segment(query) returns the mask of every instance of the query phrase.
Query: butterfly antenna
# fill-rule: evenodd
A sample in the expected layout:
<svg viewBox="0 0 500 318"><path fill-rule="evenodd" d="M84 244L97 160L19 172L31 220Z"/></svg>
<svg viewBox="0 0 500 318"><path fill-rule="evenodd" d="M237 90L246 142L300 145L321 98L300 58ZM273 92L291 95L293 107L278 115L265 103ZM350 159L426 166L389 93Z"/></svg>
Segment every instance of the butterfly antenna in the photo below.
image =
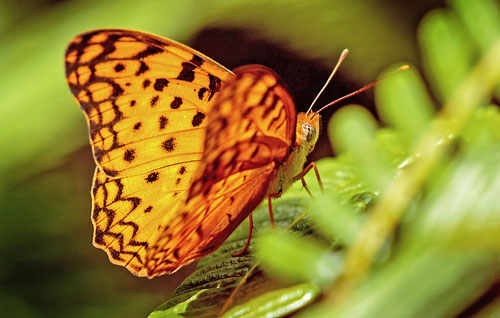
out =
<svg viewBox="0 0 500 318"><path fill-rule="evenodd" d="M323 110L343 100L353 96L366 90L374 86L390 77L396 73L402 71L409 69L409 65L403 65L397 69L386 76L363 87L357 90L337 99L330 103L324 106L314 113L311 119L313 118L319 113Z"/></svg>
<svg viewBox="0 0 500 318"><path fill-rule="evenodd" d="M307 114L311 111L313 106L319 97L328 85L341 64L347 56L349 52L348 49L344 49L342 52L336 65L326 82L323 87L317 95L311 104L307 112L305 113Z"/></svg>

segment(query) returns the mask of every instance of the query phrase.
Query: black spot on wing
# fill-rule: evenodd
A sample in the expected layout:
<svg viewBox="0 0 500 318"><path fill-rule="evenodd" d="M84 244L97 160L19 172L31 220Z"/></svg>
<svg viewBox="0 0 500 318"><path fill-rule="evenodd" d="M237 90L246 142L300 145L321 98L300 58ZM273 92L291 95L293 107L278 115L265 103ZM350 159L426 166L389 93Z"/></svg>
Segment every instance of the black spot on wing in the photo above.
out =
<svg viewBox="0 0 500 318"><path fill-rule="evenodd" d="M156 95L151 99L151 107L154 107L157 103L159 99L159 97L160 96Z"/></svg>
<svg viewBox="0 0 500 318"><path fill-rule="evenodd" d="M165 128L168 123L168 118L164 116L160 116L159 121L159 129L162 130Z"/></svg>
<svg viewBox="0 0 500 318"><path fill-rule="evenodd" d="M193 55L192 60L191 58L190 62L199 67L203 64L204 60L199 56L195 55Z"/></svg>
<svg viewBox="0 0 500 318"><path fill-rule="evenodd" d="M206 115L200 112L197 112L193 117L192 121L192 125L193 127L197 127L201 125L206 116Z"/></svg>
<svg viewBox="0 0 500 318"><path fill-rule="evenodd" d="M109 84L111 84L113 89L111 97L116 97L122 95L124 92L123 88L118 84L116 82L112 82Z"/></svg>
<svg viewBox="0 0 500 318"><path fill-rule="evenodd" d="M169 81L165 78L157 78L153 86L156 91L163 91L164 88L168 86Z"/></svg>
<svg viewBox="0 0 500 318"><path fill-rule="evenodd" d="M114 68L115 72L122 72L125 68L125 66L121 63L117 63Z"/></svg>
<svg viewBox="0 0 500 318"><path fill-rule="evenodd" d="M198 98L201 100L203 100L204 96L207 91L207 88L203 87L199 89L198 94Z"/></svg>
<svg viewBox="0 0 500 318"><path fill-rule="evenodd" d="M149 79L145 79L143 82L143 88L146 88L150 86L151 82Z"/></svg>
<svg viewBox="0 0 500 318"><path fill-rule="evenodd" d="M194 74L193 70L197 67L191 63L188 62L184 62L180 65L182 65L182 69L178 76L177 75L177 79L189 82L192 82L194 79Z"/></svg>
<svg viewBox="0 0 500 318"><path fill-rule="evenodd" d="M137 76L138 76L144 73L149 70L149 66L143 61L140 62L140 66L139 68L135 74Z"/></svg>
<svg viewBox="0 0 500 318"><path fill-rule="evenodd" d="M145 179L147 183L151 183L157 181L159 178L159 173L155 171L156 172L152 172L145 178L147 179Z"/></svg>
<svg viewBox="0 0 500 318"><path fill-rule="evenodd" d="M139 59L139 60L149 56L157 54L162 52L164 51L160 48L155 46L148 46L146 49L140 52L134 57L131 59Z"/></svg>
<svg viewBox="0 0 500 318"><path fill-rule="evenodd" d="M179 97L175 97L173 101L171 102L170 107L173 109L178 109L182 104L183 103L182 98Z"/></svg>
<svg viewBox="0 0 500 318"><path fill-rule="evenodd" d="M216 93L220 91L221 85L221 79L211 74L209 74L209 78L210 82L209 86L210 94L208 98L208 101L210 101L214 95Z"/></svg>
<svg viewBox="0 0 500 318"><path fill-rule="evenodd" d="M185 166L181 166L179 170L179 174L181 175L185 173L186 171L186 167Z"/></svg>
<svg viewBox="0 0 500 318"><path fill-rule="evenodd" d="M148 206L144 211L144 213L148 213L152 211L153 207L154 206Z"/></svg>
<svg viewBox="0 0 500 318"><path fill-rule="evenodd" d="M138 123L134 124L133 129L136 131L141 128L142 124L141 122L136 122Z"/></svg>
<svg viewBox="0 0 500 318"><path fill-rule="evenodd" d="M170 152L174 151L176 145L175 140L175 138L171 137L170 137L162 143L162 147L165 151Z"/></svg>
<svg viewBox="0 0 500 318"><path fill-rule="evenodd" d="M135 159L136 155L135 150L133 149L128 149L124 152L124 156L123 159L128 162L132 162Z"/></svg>

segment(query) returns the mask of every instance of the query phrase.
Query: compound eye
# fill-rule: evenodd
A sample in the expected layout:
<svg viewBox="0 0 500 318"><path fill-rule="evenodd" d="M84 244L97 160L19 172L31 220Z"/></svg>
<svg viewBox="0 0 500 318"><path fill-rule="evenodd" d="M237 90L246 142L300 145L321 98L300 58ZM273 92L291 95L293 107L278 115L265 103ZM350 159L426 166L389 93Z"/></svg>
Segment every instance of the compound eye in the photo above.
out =
<svg viewBox="0 0 500 318"><path fill-rule="evenodd" d="M316 132L314 127L312 126L308 123L304 123L302 126L304 137L305 138L307 142L311 142L314 138Z"/></svg>

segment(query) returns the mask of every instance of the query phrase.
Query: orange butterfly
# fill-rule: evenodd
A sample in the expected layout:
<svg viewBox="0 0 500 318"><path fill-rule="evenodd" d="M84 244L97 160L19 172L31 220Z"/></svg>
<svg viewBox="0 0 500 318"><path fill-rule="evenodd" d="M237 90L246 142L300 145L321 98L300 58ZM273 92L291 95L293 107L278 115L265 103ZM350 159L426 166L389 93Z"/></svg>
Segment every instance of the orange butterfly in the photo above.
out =
<svg viewBox="0 0 500 318"><path fill-rule="evenodd" d="M94 245L106 251L111 262L125 267L136 275L151 277L176 271L183 266L217 249L236 227L267 197L276 197L302 176L306 157L313 149L318 138L319 115L296 113L293 100L281 79L270 69L257 65L243 66L232 72L197 51L171 40L131 30L103 29L85 33L73 38L67 49L65 59L67 82L85 114L89 127L90 139L96 164L92 193L93 205Z"/></svg>

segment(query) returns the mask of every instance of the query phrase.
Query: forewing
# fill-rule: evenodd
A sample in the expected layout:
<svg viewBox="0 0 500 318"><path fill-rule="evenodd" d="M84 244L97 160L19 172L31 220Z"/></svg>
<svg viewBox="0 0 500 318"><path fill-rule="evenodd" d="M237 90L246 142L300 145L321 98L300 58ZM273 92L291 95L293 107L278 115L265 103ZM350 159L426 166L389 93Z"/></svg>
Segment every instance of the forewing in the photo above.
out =
<svg viewBox="0 0 500 318"><path fill-rule="evenodd" d="M289 156L295 131L295 109L292 99L277 75L265 67L259 66L247 66L236 71L237 78L224 86L216 99L208 122L207 133L202 161L197 171L185 204L172 222L166 224L154 246L148 248L147 261L148 277L173 272L192 261L215 250L246 217L253 211L266 195L270 183L276 176L279 167Z"/></svg>
<svg viewBox="0 0 500 318"><path fill-rule="evenodd" d="M174 41L135 31L106 29L85 33L74 38L68 46L65 59L67 79L72 92L81 106L87 119L91 143L97 167L94 177L92 221L94 225L94 245L106 251L112 263L125 266L136 275L143 276L146 250L163 225L168 224L184 201L202 156L208 114L214 99L226 79L234 77L231 72L200 53Z"/></svg>

